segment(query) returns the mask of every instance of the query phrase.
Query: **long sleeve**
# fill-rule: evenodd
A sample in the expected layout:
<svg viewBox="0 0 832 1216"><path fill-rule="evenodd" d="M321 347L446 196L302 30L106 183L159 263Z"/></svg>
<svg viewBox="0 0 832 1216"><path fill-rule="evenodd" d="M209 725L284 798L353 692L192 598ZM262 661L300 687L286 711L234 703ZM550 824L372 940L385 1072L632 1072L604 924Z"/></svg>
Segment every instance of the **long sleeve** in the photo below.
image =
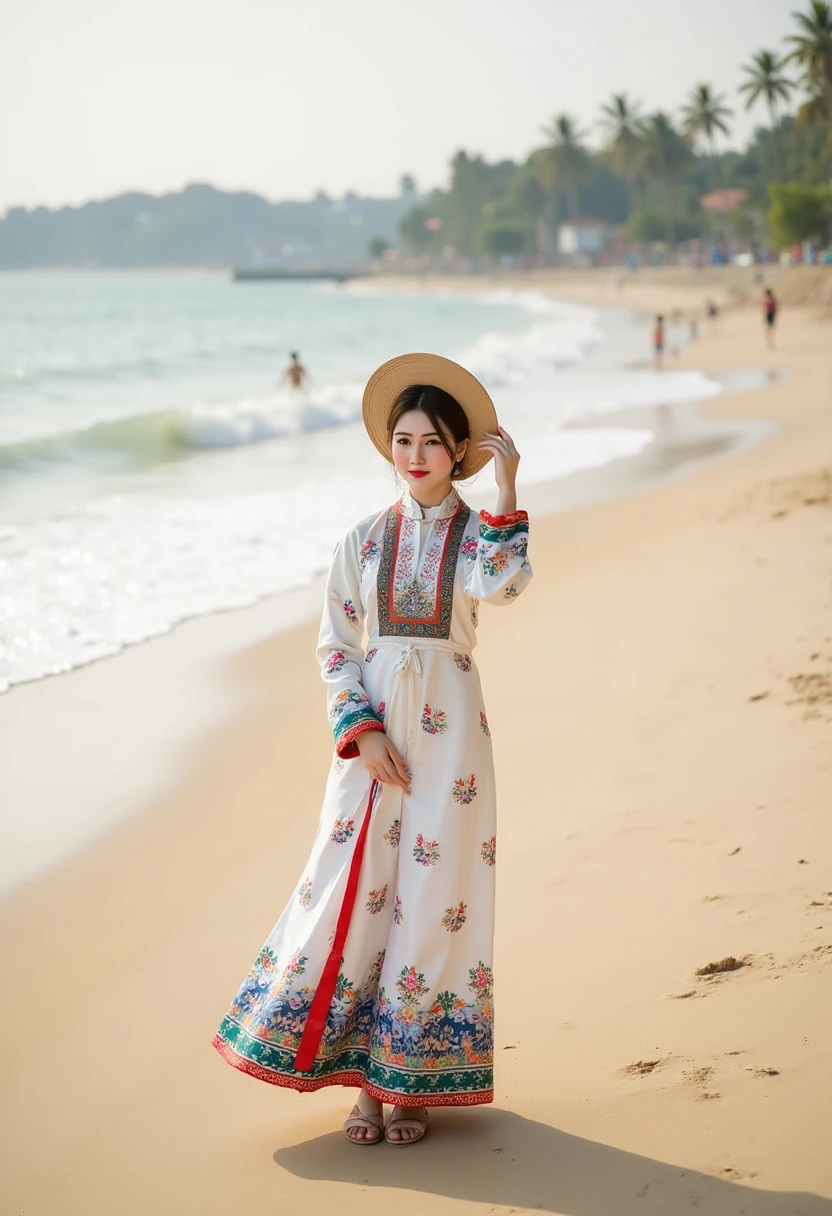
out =
<svg viewBox="0 0 832 1216"><path fill-rule="evenodd" d="M529 522L527 511L518 511L505 515L493 516L484 510L479 512L479 538L476 557L466 578L466 591L473 599L499 605L510 603L522 592L532 577L532 569L527 557Z"/></svg>
<svg viewBox="0 0 832 1216"><path fill-rule="evenodd" d="M364 730L384 730L384 725L372 708L362 682L364 612L360 594L360 572L355 531L350 530L336 548L328 582L318 642L317 657L327 689L327 708L334 736L337 754L344 759L355 758L359 753L355 738Z"/></svg>

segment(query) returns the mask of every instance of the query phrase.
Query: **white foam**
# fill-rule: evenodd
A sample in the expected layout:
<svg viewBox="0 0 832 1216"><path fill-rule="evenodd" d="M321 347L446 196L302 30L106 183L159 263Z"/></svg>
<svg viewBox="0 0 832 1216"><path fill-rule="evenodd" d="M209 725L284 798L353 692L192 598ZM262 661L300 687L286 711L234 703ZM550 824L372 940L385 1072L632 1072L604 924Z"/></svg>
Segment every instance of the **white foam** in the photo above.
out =
<svg viewBox="0 0 832 1216"><path fill-rule="evenodd" d="M0 532L0 688L73 668L159 634L190 617L249 604L280 591L304 585L328 564L334 541L345 523L381 508L395 496L390 477L358 426L362 385L346 380L314 386L306 396L283 392L223 405L205 401L177 414L180 442L207 452L186 465L170 465L167 477L128 497L107 497L56 518L6 527ZM520 485L546 481L637 453L651 441L650 429L575 424L616 410L701 399L721 391L699 372L655 372L647 368L612 371L576 367L604 336L596 310L563 305L535 293L498 293L483 297L494 303L523 302L536 321L521 333L488 332L456 356L491 387L500 416L508 422L522 453ZM471 496L474 501L493 501L492 471L484 470Z"/></svg>

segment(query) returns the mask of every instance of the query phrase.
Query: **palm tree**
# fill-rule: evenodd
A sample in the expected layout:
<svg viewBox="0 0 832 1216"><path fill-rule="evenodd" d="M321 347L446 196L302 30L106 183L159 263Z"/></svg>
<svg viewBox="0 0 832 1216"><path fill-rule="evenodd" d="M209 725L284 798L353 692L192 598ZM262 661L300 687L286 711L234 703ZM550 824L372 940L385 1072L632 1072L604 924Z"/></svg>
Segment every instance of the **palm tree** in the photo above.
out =
<svg viewBox="0 0 832 1216"><path fill-rule="evenodd" d="M591 161L583 145L583 136L574 120L567 114L556 115L550 126L542 129L548 141L543 162L543 173L544 183L552 191L563 190L566 196L569 219L577 218L579 209L578 196L578 185L591 174Z"/></svg>
<svg viewBox="0 0 832 1216"><path fill-rule="evenodd" d="M804 82L812 95L820 93L826 98L826 114L832 121L832 6L824 0L811 0L808 13L792 13L801 32L787 37L786 41L794 46L784 61L797 63L803 71Z"/></svg>
<svg viewBox="0 0 832 1216"><path fill-rule="evenodd" d="M795 86L781 71L784 61L771 51L760 50L743 69L749 78L739 86L740 93L746 94L746 109L750 109L754 104L762 98L766 100L769 110L778 176L782 180L783 174L782 151L778 129L777 108L778 103L788 101L789 95Z"/></svg>
<svg viewBox="0 0 832 1216"><path fill-rule="evenodd" d="M724 98L713 93L709 84L698 84L692 91L689 102L682 110L683 125L686 134L694 144L699 136L703 136L708 145L713 173L716 177L715 138L717 131L728 136L729 128L726 120L732 115L732 111L724 103Z"/></svg>
<svg viewBox="0 0 832 1216"><path fill-rule="evenodd" d="M637 161L640 172L660 183L664 191L668 242L673 244L675 236L676 191L680 175L690 162L692 155L690 148L665 114L658 112L651 116L644 126Z"/></svg>
<svg viewBox="0 0 832 1216"><path fill-rule="evenodd" d="M601 107L601 126L607 141L607 151L611 166L615 172L630 179L636 194L639 181L638 162L638 150L644 129L644 121L640 112L640 103L631 101L626 93L612 95L611 101Z"/></svg>

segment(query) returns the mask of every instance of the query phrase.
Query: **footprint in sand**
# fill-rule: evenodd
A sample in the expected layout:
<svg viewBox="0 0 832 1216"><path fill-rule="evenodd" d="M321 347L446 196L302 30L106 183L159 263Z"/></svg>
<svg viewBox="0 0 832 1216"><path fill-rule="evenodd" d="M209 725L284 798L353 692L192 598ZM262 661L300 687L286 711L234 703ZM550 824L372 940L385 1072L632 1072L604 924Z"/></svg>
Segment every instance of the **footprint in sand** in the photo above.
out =
<svg viewBox="0 0 832 1216"><path fill-rule="evenodd" d="M738 970L750 964L750 955L740 959L733 956L727 956L720 960L708 963L697 969L694 974L698 978L710 980Z"/></svg>
<svg viewBox="0 0 832 1216"><path fill-rule="evenodd" d="M651 1074L662 1067L666 1060L662 1059L647 1061L640 1060L626 1066L620 1070L622 1075L629 1076L647 1076Z"/></svg>
<svg viewBox="0 0 832 1216"><path fill-rule="evenodd" d="M711 1066L701 1066L692 1069L684 1070L682 1074L682 1083L693 1090L698 1100L713 1100L722 1097L719 1093L706 1088L714 1075L715 1069Z"/></svg>

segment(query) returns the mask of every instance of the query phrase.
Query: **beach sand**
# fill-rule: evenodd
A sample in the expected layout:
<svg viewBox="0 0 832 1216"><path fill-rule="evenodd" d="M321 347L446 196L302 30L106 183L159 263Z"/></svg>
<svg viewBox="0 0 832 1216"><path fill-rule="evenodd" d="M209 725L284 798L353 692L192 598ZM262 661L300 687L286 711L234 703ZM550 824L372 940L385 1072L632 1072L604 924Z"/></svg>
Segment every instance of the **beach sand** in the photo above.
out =
<svg viewBox="0 0 832 1216"><path fill-rule="evenodd" d="M220 672L236 711L192 742L184 765L144 810L0 904L0 957L6 997L0 1017L0 1211L11 1216L128 1216L354 1210L375 1213L537 1211L575 1216L670 1216L696 1209L721 1216L831 1216L832 974L832 345L829 323L810 309L783 311L776 352L765 352L758 313L739 308L679 357L678 367L770 369L767 388L709 402L706 415L778 422L778 431L755 448L650 490L532 521L533 585L509 613L481 613L479 661L494 735L500 807L498 884L496 1101L489 1109L432 1112L430 1138L405 1157L385 1144L364 1156L339 1131L355 1092L335 1089L301 1097L235 1073L209 1047L214 1028L296 881L314 834L331 746L314 655L317 624L306 623L247 648ZM122 700L150 722L174 691L179 672L170 657L189 627L101 665L98 711L118 721ZM44 706L33 765L62 749L62 781L104 764L92 739L82 748L47 706L84 672L21 690ZM688 288L657 283L615 303L655 310L682 306ZM597 281L562 295L613 303Z"/></svg>

